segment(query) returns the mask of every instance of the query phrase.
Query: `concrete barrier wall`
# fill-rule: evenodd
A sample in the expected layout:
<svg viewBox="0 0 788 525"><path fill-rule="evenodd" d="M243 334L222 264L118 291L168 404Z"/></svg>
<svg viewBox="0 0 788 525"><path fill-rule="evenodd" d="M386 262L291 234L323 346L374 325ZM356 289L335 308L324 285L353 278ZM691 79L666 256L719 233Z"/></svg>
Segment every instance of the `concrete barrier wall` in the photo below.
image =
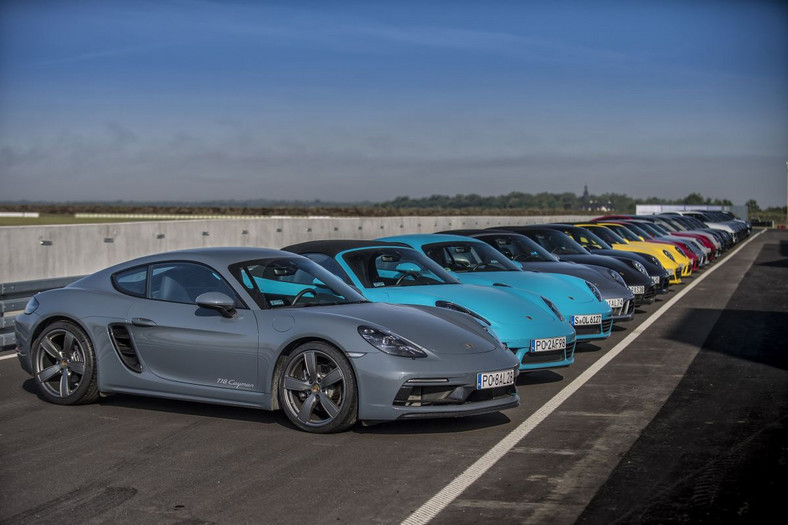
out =
<svg viewBox="0 0 788 525"><path fill-rule="evenodd" d="M483 228L505 225L537 224L545 222L580 221L590 217L582 216L522 217L518 216L451 216L445 217L317 218L300 218L296 217L251 219L167 221L101 224L0 227L0 282L7 282L82 275L140 256L172 250L214 246L253 246L275 248L310 240L340 238L367 239L407 233L430 233L443 230L462 228Z"/></svg>

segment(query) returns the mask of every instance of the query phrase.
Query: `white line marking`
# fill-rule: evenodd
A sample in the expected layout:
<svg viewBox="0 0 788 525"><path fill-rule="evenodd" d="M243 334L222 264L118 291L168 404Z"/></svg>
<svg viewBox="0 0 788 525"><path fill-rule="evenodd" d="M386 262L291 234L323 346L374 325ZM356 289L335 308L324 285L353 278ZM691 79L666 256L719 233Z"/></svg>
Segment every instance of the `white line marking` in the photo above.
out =
<svg viewBox="0 0 788 525"><path fill-rule="evenodd" d="M16 357L16 354L10 354L12 355L0 356L0 361L3 360L14 358Z"/></svg>
<svg viewBox="0 0 788 525"><path fill-rule="evenodd" d="M716 265L709 269L669 300L611 350L594 363L586 370L510 433L456 478L402 522L402 525L419 525L426 524L454 500L467 488L480 477L573 394L619 354L667 311L675 303L715 270L723 265L743 248L766 230L764 229L746 241Z"/></svg>

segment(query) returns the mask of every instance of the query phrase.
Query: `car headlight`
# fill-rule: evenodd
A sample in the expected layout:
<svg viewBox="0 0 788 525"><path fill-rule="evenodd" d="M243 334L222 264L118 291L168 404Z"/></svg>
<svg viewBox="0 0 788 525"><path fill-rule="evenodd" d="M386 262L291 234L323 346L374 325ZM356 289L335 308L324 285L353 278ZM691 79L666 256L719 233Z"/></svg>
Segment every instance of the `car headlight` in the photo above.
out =
<svg viewBox="0 0 788 525"><path fill-rule="evenodd" d="M475 312L458 304L442 300L438 300L440 301L436 301L435 306L439 308L444 308L464 313L471 316L478 321L484 326L488 327L492 325L487 319Z"/></svg>
<svg viewBox="0 0 788 525"><path fill-rule="evenodd" d="M587 286L591 291L597 299L598 301L602 301L602 297L600 292L598 288L592 283L588 282L590 281L585 281L585 282Z"/></svg>
<svg viewBox="0 0 788 525"><path fill-rule="evenodd" d="M427 357L427 353L419 346L393 333L366 326L359 326L358 331L362 338L376 348L387 354L398 356L414 358L422 358Z"/></svg>
<svg viewBox="0 0 788 525"><path fill-rule="evenodd" d="M666 250L663 250L663 254L668 257L671 261L675 262L675 260L671 253Z"/></svg>
<svg viewBox="0 0 788 525"><path fill-rule="evenodd" d="M552 301L543 296L541 296L542 299L545 303L551 310L559 319L560 321L564 321L564 317L560 311Z"/></svg>
<svg viewBox="0 0 788 525"><path fill-rule="evenodd" d="M681 255L686 257L686 255L685 253L680 247L676 246L675 249Z"/></svg>
<svg viewBox="0 0 788 525"><path fill-rule="evenodd" d="M27 303L23 313L28 315L31 314L37 310L39 306L39 303L35 297L32 297Z"/></svg>
<svg viewBox="0 0 788 525"><path fill-rule="evenodd" d="M623 285L621 286L626 286L626 283L622 275L620 274L616 271L612 269L608 268L607 270L610 277L619 284Z"/></svg>
<svg viewBox="0 0 788 525"><path fill-rule="evenodd" d="M633 267L640 272L645 275L648 276L648 272L644 266L641 262L634 260L630 261Z"/></svg>

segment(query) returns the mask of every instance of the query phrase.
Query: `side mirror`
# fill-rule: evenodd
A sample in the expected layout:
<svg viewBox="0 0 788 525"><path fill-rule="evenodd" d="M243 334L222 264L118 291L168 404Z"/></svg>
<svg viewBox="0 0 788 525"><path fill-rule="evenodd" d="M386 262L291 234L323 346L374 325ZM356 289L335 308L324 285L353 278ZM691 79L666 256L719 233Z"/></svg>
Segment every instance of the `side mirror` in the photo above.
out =
<svg viewBox="0 0 788 525"><path fill-rule="evenodd" d="M207 292L200 295L196 298L196 304L201 307L218 311L223 317L230 318L234 317L237 313L234 300L225 294L220 292Z"/></svg>

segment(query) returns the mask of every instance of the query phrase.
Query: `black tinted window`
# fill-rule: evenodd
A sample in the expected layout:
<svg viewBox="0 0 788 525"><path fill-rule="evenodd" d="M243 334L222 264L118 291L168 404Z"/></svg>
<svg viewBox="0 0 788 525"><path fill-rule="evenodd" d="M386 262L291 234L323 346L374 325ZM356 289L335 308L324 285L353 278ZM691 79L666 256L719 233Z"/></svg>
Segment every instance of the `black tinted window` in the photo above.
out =
<svg viewBox="0 0 788 525"><path fill-rule="evenodd" d="M113 285L120 291L127 294L139 297L144 297L146 293L147 273L147 266L143 266L123 271L113 275Z"/></svg>
<svg viewBox="0 0 788 525"><path fill-rule="evenodd" d="M182 303L193 304L199 295L209 292L220 292L225 294L236 301L236 307L241 307L240 302L231 287L211 268L198 264L181 262L160 264L151 266L151 283L150 298L159 300Z"/></svg>

